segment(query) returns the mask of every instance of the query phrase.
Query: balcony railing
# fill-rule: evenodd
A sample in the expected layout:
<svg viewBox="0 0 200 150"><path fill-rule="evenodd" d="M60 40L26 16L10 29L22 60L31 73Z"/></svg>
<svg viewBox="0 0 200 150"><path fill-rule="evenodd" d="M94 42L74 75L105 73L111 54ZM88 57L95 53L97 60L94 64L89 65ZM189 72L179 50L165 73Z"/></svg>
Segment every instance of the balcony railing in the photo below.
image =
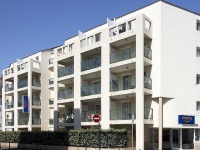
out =
<svg viewBox="0 0 200 150"><path fill-rule="evenodd" d="M113 63L129 59L137 57L136 56L136 50L135 52L134 48L126 48L128 49L124 49L118 52L111 53L110 56L110 63Z"/></svg>
<svg viewBox="0 0 200 150"><path fill-rule="evenodd" d="M28 125L29 119L26 117L22 117L24 118L19 118L18 121L18 125Z"/></svg>
<svg viewBox="0 0 200 150"><path fill-rule="evenodd" d="M59 123L74 123L74 114L60 114L59 117Z"/></svg>
<svg viewBox="0 0 200 150"><path fill-rule="evenodd" d="M22 107L22 100L18 100L18 107Z"/></svg>
<svg viewBox="0 0 200 150"><path fill-rule="evenodd" d="M49 60L49 65L53 64L54 63L54 59L52 58L50 59Z"/></svg>
<svg viewBox="0 0 200 150"><path fill-rule="evenodd" d="M95 84L87 86L83 86L81 89L81 95L83 96L87 96L91 95L100 94L101 92L101 84L99 83L100 84Z"/></svg>
<svg viewBox="0 0 200 150"><path fill-rule="evenodd" d="M69 89L67 90L59 91L58 94L58 98L59 100L73 98L74 96L74 90L73 89Z"/></svg>
<svg viewBox="0 0 200 150"><path fill-rule="evenodd" d="M55 119L51 118L49 120L49 125L53 125L54 124L54 120Z"/></svg>
<svg viewBox="0 0 200 150"><path fill-rule="evenodd" d="M92 122L93 120L93 116L96 114L101 115L101 111L87 111L89 112L83 111L81 114L81 122Z"/></svg>
<svg viewBox="0 0 200 150"><path fill-rule="evenodd" d="M28 81L26 80L22 80L18 82L18 88L21 88L29 86L28 85Z"/></svg>
<svg viewBox="0 0 200 150"><path fill-rule="evenodd" d="M32 79L32 86L34 86L41 87L41 83L40 80L36 79Z"/></svg>
<svg viewBox="0 0 200 150"><path fill-rule="evenodd" d="M132 118L132 114L134 114L134 109L132 108L125 108L127 109L123 108L125 109L111 109L110 112L110 120L131 120Z"/></svg>
<svg viewBox="0 0 200 150"><path fill-rule="evenodd" d="M147 58L152 59L152 50L149 48L145 46L144 47L144 56Z"/></svg>
<svg viewBox="0 0 200 150"><path fill-rule="evenodd" d="M136 119L136 115L134 113L134 109L132 108L126 108L122 109L111 109L110 112L110 120L131 120L132 118L132 114L134 114L134 119ZM145 107L144 110L144 119L148 119L152 120L153 118L153 109L151 108Z"/></svg>
<svg viewBox="0 0 200 150"><path fill-rule="evenodd" d="M101 58L100 57L96 57L91 59L90 59L82 62L81 67L82 69L80 70L85 71L91 69L96 68L100 66L101 66Z"/></svg>
<svg viewBox="0 0 200 150"><path fill-rule="evenodd" d="M41 123L41 118L39 118L33 117L32 120L32 124L35 125L40 125Z"/></svg>
<svg viewBox="0 0 200 150"><path fill-rule="evenodd" d="M152 89L152 79L148 77L144 77L144 87L150 89Z"/></svg>
<svg viewBox="0 0 200 150"><path fill-rule="evenodd" d="M49 105L53 105L54 103L54 99L52 98L50 99L49 100Z"/></svg>
<svg viewBox="0 0 200 150"><path fill-rule="evenodd" d="M14 124L14 120L12 119L5 119L5 125L8 126L13 126Z"/></svg>
<svg viewBox="0 0 200 150"><path fill-rule="evenodd" d="M35 106L41 106L41 99L37 98L32 98L32 105Z"/></svg>
<svg viewBox="0 0 200 150"><path fill-rule="evenodd" d="M14 85L12 84L7 84L5 87L5 92L12 91L13 91L14 87Z"/></svg>
<svg viewBox="0 0 200 150"><path fill-rule="evenodd" d="M5 108L8 109L10 109L14 107L14 102L12 101L8 102L5 103Z"/></svg>
<svg viewBox="0 0 200 150"><path fill-rule="evenodd" d="M62 68L58 69L58 77L61 77L73 74L74 72L74 66L72 65L70 66L69 66Z"/></svg>
<svg viewBox="0 0 200 150"><path fill-rule="evenodd" d="M49 79L49 85L55 84L54 83L54 78L50 78L52 79Z"/></svg>
<svg viewBox="0 0 200 150"><path fill-rule="evenodd" d="M111 92L116 91L124 90L133 89L136 87L135 83L135 79L133 78L128 78L130 79L118 80L112 80L110 83L110 90Z"/></svg>

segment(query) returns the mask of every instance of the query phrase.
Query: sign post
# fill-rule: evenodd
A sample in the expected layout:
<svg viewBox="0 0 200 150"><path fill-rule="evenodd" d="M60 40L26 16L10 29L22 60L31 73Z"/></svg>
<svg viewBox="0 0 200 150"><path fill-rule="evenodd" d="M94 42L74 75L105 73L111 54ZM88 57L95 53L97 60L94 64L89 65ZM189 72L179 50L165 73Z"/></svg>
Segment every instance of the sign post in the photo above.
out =
<svg viewBox="0 0 200 150"><path fill-rule="evenodd" d="M98 123L99 127L98 135L99 145L99 150L101 149L101 145L100 132L100 116L97 114L96 113L93 117L93 121L96 123Z"/></svg>

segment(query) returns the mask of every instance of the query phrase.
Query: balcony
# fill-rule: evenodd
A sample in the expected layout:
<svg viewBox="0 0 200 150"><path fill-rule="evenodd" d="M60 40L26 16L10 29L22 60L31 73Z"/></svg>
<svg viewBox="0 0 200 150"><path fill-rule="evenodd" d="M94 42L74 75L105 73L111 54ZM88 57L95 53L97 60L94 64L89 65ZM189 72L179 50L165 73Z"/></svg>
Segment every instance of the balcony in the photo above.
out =
<svg viewBox="0 0 200 150"><path fill-rule="evenodd" d="M40 80L36 79L32 79L32 86L41 87L41 83Z"/></svg>
<svg viewBox="0 0 200 150"><path fill-rule="evenodd" d="M100 94L101 92L101 84L100 83L96 84L87 86L83 86L81 89L81 96L87 96L91 95Z"/></svg>
<svg viewBox="0 0 200 150"><path fill-rule="evenodd" d="M152 59L152 50L149 48L145 46L144 47L144 56L149 59Z"/></svg>
<svg viewBox="0 0 200 150"><path fill-rule="evenodd" d="M51 118L49 120L49 125L53 125L54 124L54 120L55 119Z"/></svg>
<svg viewBox="0 0 200 150"><path fill-rule="evenodd" d="M14 90L14 84L6 84L5 88L5 92L12 91Z"/></svg>
<svg viewBox="0 0 200 150"><path fill-rule="evenodd" d="M111 109L110 112L110 120L131 120L132 118L132 114L134 114L134 115L134 119L136 119L136 113L135 115L134 113L134 109L132 108L126 108L122 109ZM153 109L151 108L145 107L144 110L144 119L147 119L152 120L153 118Z"/></svg>
<svg viewBox="0 0 200 150"><path fill-rule="evenodd" d="M32 105L35 106L41 106L41 100L38 98L32 98Z"/></svg>
<svg viewBox="0 0 200 150"><path fill-rule="evenodd" d="M41 118L33 117L32 120L32 125L40 125L41 123Z"/></svg>
<svg viewBox="0 0 200 150"><path fill-rule="evenodd" d="M121 80L112 80L110 83L110 90L111 92L116 91L126 90L130 89L134 89L136 87L135 83L135 79L133 78L127 78L129 79Z"/></svg>
<svg viewBox="0 0 200 150"><path fill-rule="evenodd" d="M61 77L73 74L74 72L74 66L72 65L70 66L69 66L62 68L58 69L58 77Z"/></svg>
<svg viewBox="0 0 200 150"><path fill-rule="evenodd" d="M28 125L28 123L29 119L26 117L20 117L22 118L18 118L18 125Z"/></svg>
<svg viewBox="0 0 200 150"><path fill-rule="evenodd" d="M9 101L11 102L6 102L5 104L5 108L8 109L10 109L14 107L14 101Z"/></svg>
<svg viewBox="0 0 200 150"><path fill-rule="evenodd" d="M152 79L148 77L144 77L144 87L148 89L152 89Z"/></svg>
<svg viewBox="0 0 200 150"><path fill-rule="evenodd" d="M81 122L93 122L93 116L96 114L101 115L101 111L87 111L89 112L83 111L81 114Z"/></svg>
<svg viewBox="0 0 200 150"><path fill-rule="evenodd" d="M28 85L28 80L22 80L18 82L18 89L21 88L27 87Z"/></svg>
<svg viewBox="0 0 200 150"><path fill-rule="evenodd" d="M74 90L73 89L69 89L67 90L59 91L58 94L58 98L59 100L73 98L74 96Z"/></svg>
<svg viewBox="0 0 200 150"><path fill-rule="evenodd" d="M22 100L18 100L18 107L22 107Z"/></svg>
<svg viewBox="0 0 200 150"><path fill-rule="evenodd" d="M101 58L100 57L97 57L90 59L82 62L81 66L81 70L84 71L99 67L101 66Z"/></svg>
<svg viewBox="0 0 200 150"><path fill-rule="evenodd" d="M50 99L49 100L49 105L53 105L54 103L54 99L52 98Z"/></svg>
<svg viewBox="0 0 200 150"><path fill-rule="evenodd" d="M74 115L72 114L60 114L59 117L59 123L74 123Z"/></svg>
<svg viewBox="0 0 200 150"><path fill-rule="evenodd" d="M111 53L110 56L110 63L114 63L129 59L137 57L136 56L136 50L135 52L134 48L126 48L128 49L124 49L118 52Z"/></svg>
<svg viewBox="0 0 200 150"><path fill-rule="evenodd" d="M52 79L49 79L49 85L55 84L54 83L54 78L50 78Z"/></svg>
<svg viewBox="0 0 200 150"><path fill-rule="evenodd" d="M14 126L14 120L12 119L5 119L5 125L8 126Z"/></svg>

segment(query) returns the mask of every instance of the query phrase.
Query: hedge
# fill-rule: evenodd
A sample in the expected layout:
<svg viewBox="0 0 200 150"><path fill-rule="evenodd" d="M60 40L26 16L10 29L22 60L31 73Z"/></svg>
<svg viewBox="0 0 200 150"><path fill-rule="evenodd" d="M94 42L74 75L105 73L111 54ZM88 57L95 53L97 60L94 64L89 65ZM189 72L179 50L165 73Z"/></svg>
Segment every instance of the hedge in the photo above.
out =
<svg viewBox="0 0 200 150"><path fill-rule="evenodd" d="M9 132L8 131L4 132L0 131L0 142L11 143L35 144L52 145L61 145L79 147L88 147L95 148L99 147L99 136L100 138L100 144L101 148L122 148L126 147L127 139L126 129L122 129L118 130L119 129L102 130L94 129L82 129L78 130L71 130L67 132L54 132L50 131L32 132L17 132L13 131Z"/></svg>

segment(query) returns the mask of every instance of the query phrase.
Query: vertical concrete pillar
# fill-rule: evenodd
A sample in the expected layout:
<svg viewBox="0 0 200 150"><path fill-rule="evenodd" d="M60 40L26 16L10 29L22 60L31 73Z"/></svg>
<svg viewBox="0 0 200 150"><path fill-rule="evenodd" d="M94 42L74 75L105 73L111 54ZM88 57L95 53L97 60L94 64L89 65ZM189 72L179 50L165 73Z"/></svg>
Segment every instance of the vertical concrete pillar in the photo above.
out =
<svg viewBox="0 0 200 150"><path fill-rule="evenodd" d="M81 127L81 108L82 110L81 102L81 88L82 84L81 77L81 59L82 61L80 51L78 51L80 48L80 44L75 45L74 43L73 47L74 59L74 129L80 129Z"/></svg>
<svg viewBox="0 0 200 150"><path fill-rule="evenodd" d="M136 150L144 150L144 15L142 14L136 18L136 58Z"/></svg>
<svg viewBox="0 0 200 150"><path fill-rule="evenodd" d="M32 113L33 114L32 110L33 112L32 107L32 71L33 61L31 58L28 62L28 79L27 77L28 83L28 94L29 106L28 104L29 110L29 120L28 127L28 131L32 131L32 115L33 117Z"/></svg>
<svg viewBox="0 0 200 150"><path fill-rule="evenodd" d="M108 66L110 65L110 46L108 42L106 40L109 38L107 33L109 33L109 31L106 31L101 33L102 35L100 36L105 38L101 38L102 47L101 48L101 123L101 128L104 129L109 129L110 127L109 123L110 117L110 100L109 96L110 86L110 71ZM108 30L107 28L106 30Z"/></svg>
<svg viewBox="0 0 200 150"><path fill-rule="evenodd" d="M163 139L162 141L163 133L162 135L163 131L163 101L162 97L159 97L159 150L162 150L162 145Z"/></svg>
<svg viewBox="0 0 200 150"><path fill-rule="evenodd" d="M18 81L17 70L17 66L15 63L14 68L14 115L13 113L14 117L13 120L14 118L14 130L17 131L18 129L18 121L19 115L17 107L18 107L18 99L19 101L18 96L18 89L17 91L18 87Z"/></svg>
<svg viewBox="0 0 200 150"><path fill-rule="evenodd" d="M5 118L6 120L5 115L5 86L6 86L5 82L5 78L3 76L3 82L2 80L3 85L2 90L2 131L5 131ZM2 73L4 76L4 71Z"/></svg>

